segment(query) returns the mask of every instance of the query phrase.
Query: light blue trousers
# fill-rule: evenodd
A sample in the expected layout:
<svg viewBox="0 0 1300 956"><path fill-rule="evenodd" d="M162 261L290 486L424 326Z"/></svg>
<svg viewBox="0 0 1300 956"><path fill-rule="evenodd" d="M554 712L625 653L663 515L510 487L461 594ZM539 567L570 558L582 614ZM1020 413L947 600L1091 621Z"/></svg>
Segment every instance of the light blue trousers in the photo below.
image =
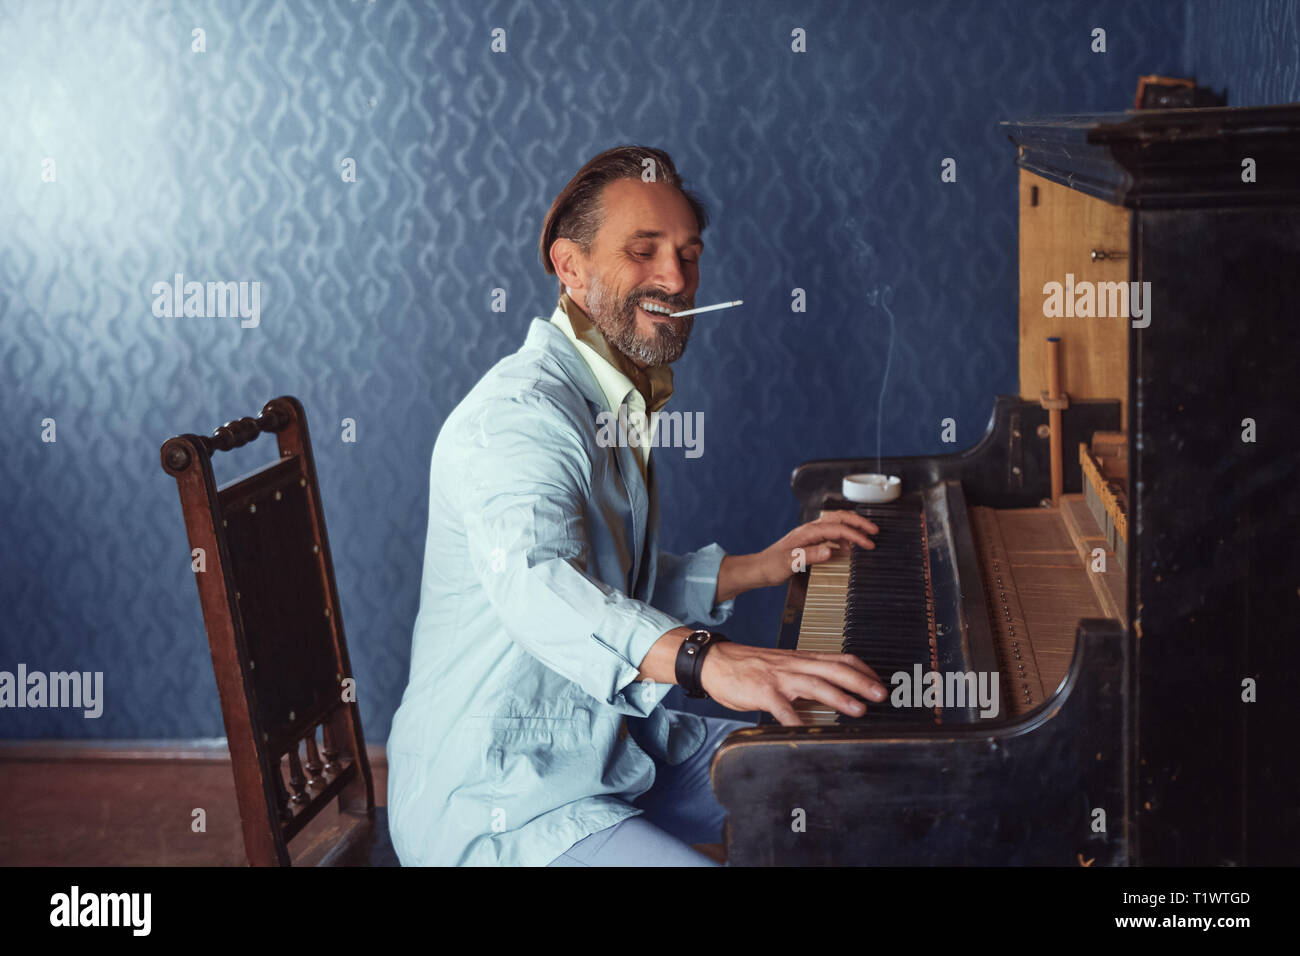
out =
<svg viewBox="0 0 1300 956"><path fill-rule="evenodd" d="M718 866L713 861L693 849L691 844L721 842L725 812L714 796L709 777L710 761L721 742L733 731L754 726L748 722L703 716L706 726L706 739L695 755L673 767L656 759L656 777L652 788L632 803L645 812L592 834L577 843L553 862L549 866Z"/></svg>

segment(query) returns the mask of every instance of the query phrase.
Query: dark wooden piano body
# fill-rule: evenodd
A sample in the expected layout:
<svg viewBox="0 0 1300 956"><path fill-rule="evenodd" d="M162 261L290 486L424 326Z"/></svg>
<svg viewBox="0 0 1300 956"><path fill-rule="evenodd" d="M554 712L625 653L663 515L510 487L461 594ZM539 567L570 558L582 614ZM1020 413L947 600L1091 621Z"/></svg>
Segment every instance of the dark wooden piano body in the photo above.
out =
<svg viewBox="0 0 1300 956"><path fill-rule="evenodd" d="M1074 352L1065 390L1088 397L1062 411L1065 492L1078 492L1081 478L1068 453L1100 430L1128 433L1128 540L1125 546L1123 608L1116 616L1076 620L1073 656L1061 684L1031 711L987 721L901 724L882 720L793 728L768 723L729 736L712 763L713 788L728 811L728 859L734 865L936 864L1049 865L1251 865L1300 863L1300 764L1292 738L1300 710L1300 505L1297 494L1300 375L1294 328L1300 306L1300 106L1248 109L1169 110L1004 124L1019 149L1022 212L1046 190L1072 189L1107 216L1122 215L1128 246L1102 277L1152 283L1151 322L1138 329L1122 318L1120 371L1097 372L1096 342ZM1050 495L1046 418L1025 360L1042 296L1026 267L1022 234L1022 396L998 396L983 440L953 455L887 459L883 471L902 476L905 490L947 488L957 510L1033 508ZM803 521L844 503L838 493L843 475L877 470L874 458L813 461L798 467L792 481ZM971 545L952 544L955 614L978 631L980 577ZM779 646L795 646L810 576L803 572L790 584ZM969 532L965 513L949 515L954 540ZM1085 335L1112 319L1078 318ZM1253 160L1254 182L1242 180L1246 158ZM1253 421L1254 441L1242 441L1247 419ZM1071 377L1092 380L1075 393Z"/></svg>

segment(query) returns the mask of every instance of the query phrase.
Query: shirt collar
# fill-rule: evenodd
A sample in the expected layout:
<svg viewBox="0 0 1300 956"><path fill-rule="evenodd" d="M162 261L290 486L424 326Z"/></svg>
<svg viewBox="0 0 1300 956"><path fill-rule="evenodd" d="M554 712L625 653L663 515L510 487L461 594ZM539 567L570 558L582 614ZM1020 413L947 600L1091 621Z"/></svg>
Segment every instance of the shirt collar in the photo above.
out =
<svg viewBox="0 0 1300 956"><path fill-rule="evenodd" d="M591 321L583 309L572 300L567 293L561 293L557 308L567 319L576 340L588 346L626 382L622 398L634 387L644 400L647 413L653 413L662 409L671 396L673 389L673 372L668 364L641 369L630 358L611 346L603 334Z"/></svg>

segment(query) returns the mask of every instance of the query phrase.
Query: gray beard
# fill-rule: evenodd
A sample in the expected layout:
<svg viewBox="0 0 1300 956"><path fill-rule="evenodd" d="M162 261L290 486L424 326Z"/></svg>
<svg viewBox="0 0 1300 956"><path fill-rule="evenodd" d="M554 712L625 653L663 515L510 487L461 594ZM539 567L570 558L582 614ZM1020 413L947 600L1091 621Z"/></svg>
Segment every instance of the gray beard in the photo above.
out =
<svg viewBox="0 0 1300 956"><path fill-rule="evenodd" d="M666 298L660 293L654 292L650 294L635 292L621 303L615 301L614 295L597 277L593 276L585 299L585 310L594 325L600 330L612 347L627 356L651 367L669 364L678 360L683 354L693 327L694 317L688 316L673 320L681 324L680 330L671 323L656 323L653 336L643 337L636 332L636 308L642 299L664 302ZM685 309L689 304L672 301L670 296L664 304Z"/></svg>

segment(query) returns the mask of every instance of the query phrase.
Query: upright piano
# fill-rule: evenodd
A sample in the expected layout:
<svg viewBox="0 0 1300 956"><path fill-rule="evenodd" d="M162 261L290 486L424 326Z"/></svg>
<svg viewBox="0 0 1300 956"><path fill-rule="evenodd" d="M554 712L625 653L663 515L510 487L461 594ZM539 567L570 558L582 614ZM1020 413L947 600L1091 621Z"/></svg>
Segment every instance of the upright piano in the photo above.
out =
<svg viewBox="0 0 1300 956"><path fill-rule="evenodd" d="M878 471L875 458L816 460L798 466L791 482L804 522L830 509L855 508L880 527L875 550L858 550L795 575L789 584L778 647L854 653L875 669L896 694L857 719L800 701L801 727L783 727L770 720L730 735L712 760L712 786L728 814L725 837L731 865L1248 865L1300 863L1300 761L1294 737L1300 701L1300 361L1300 106L1161 110L1007 122L1020 176L1020 394L997 396L982 440L957 454L885 459L880 471L902 477L903 494L888 504L860 505L842 496L845 475ZM1150 283L1148 299L1117 305L1132 283ZM1047 301L1054 281L1070 305Z"/></svg>

